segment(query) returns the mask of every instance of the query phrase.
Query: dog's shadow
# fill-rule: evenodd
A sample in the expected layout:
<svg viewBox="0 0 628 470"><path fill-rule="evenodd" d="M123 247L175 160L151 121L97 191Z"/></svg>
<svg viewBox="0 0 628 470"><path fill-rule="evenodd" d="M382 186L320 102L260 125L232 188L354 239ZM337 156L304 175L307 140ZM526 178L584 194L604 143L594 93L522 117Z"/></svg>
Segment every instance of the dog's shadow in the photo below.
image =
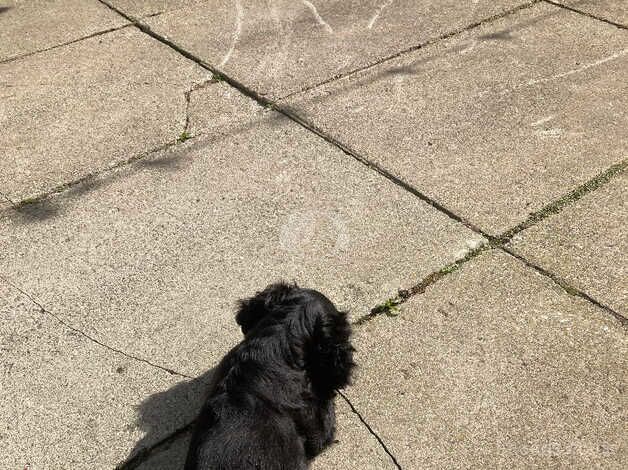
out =
<svg viewBox="0 0 628 470"><path fill-rule="evenodd" d="M182 468L186 449L183 441L190 433L194 422L206 397L208 385L214 373L214 368L193 379L180 382L166 391L155 393L143 401L137 408L137 417L135 425L143 432L144 437L138 441L123 463L117 465L116 470L128 470L145 467L149 460L151 468L170 469L177 469ZM154 462L157 458L161 463Z"/></svg>

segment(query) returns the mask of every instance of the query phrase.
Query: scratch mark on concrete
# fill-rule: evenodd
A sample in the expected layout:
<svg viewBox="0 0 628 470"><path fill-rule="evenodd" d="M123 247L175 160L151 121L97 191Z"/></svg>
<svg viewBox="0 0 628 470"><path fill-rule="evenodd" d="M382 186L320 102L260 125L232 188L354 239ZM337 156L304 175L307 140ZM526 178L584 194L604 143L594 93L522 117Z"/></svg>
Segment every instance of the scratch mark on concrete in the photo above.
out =
<svg viewBox="0 0 628 470"><path fill-rule="evenodd" d="M315 5L311 3L312 2L306 0L302 0L302 3L311 11L319 25L323 26L326 31L331 34L333 33L333 29L331 27L320 15Z"/></svg>
<svg viewBox="0 0 628 470"><path fill-rule="evenodd" d="M271 75L282 69L286 65L288 54L288 48L291 42L291 38L294 33L291 22L288 22L285 28L283 24L280 7L276 5L274 0L271 0L269 4L270 16L277 30L279 41L279 53L273 56L270 65L271 68L270 73ZM258 70L263 70L263 64L265 60L261 61ZM269 54L269 60L272 58Z"/></svg>
<svg viewBox="0 0 628 470"><path fill-rule="evenodd" d="M230 59L234 51L240 36L242 28L242 23L244 15L244 11L242 6L240 0L235 0L236 14L236 22L234 35L232 43L227 53L221 62L217 67L223 67Z"/></svg>
<svg viewBox="0 0 628 470"><path fill-rule="evenodd" d="M478 42L477 39L474 39L470 41L469 46L465 48L460 51L460 54L465 54L470 52L474 50Z"/></svg>
<svg viewBox="0 0 628 470"><path fill-rule="evenodd" d="M372 28L385 8L386 8L392 4L394 0L388 0L387 2L379 6L378 10L376 12L371 19L368 24L368 29L372 29Z"/></svg>
<svg viewBox="0 0 628 470"><path fill-rule="evenodd" d="M550 121L550 120L554 119L554 117L553 115L541 119L531 124L532 127L535 127Z"/></svg>
<svg viewBox="0 0 628 470"><path fill-rule="evenodd" d="M543 129L537 132L542 137L559 137L564 133L563 129L559 128L546 128L548 129Z"/></svg>
<svg viewBox="0 0 628 470"><path fill-rule="evenodd" d="M601 65L605 63L619 58L624 55L628 52L628 48L611 55L611 56L586 64L574 69L554 75L553 76L536 79L531 80L524 84L520 85L520 87L527 86L532 86L540 83L544 83L552 81L582 72L594 67Z"/></svg>

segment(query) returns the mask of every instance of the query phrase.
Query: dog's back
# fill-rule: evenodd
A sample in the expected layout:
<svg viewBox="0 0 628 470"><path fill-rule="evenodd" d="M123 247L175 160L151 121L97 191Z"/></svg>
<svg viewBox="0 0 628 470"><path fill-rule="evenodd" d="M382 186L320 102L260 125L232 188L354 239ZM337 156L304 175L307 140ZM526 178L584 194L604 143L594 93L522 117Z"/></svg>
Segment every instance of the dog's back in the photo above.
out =
<svg viewBox="0 0 628 470"><path fill-rule="evenodd" d="M193 437L186 463L185 470L209 469L214 470L306 470L307 466L304 446L295 427L294 421L282 414L277 414L267 407L234 405L224 393L209 400L200 415L197 426L198 432Z"/></svg>
<svg viewBox="0 0 628 470"><path fill-rule="evenodd" d="M188 454L185 470L306 470L309 462L333 442L335 429L334 390L348 384L353 366L350 327L345 313L337 311L334 305L319 292L299 288L295 285L275 284L242 303L236 318L246 338L225 357L216 369L208 390L208 398L196 424Z"/></svg>

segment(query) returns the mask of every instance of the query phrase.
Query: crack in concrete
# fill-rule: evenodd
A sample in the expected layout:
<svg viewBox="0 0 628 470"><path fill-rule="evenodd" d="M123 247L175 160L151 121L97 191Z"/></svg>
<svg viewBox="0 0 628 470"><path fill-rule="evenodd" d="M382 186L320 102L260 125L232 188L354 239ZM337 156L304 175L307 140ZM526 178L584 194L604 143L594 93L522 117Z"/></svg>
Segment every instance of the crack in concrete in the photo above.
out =
<svg viewBox="0 0 628 470"><path fill-rule="evenodd" d="M84 174L79 177L15 202L8 197L4 193L0 192L0 196L10 204L10 208L0 209L0 217L7 210L18 211L26 206L42 202L66 191L78 185L83 184L144 159L182 143L204 135L203 131L191 136L189 132L189 128L191 120L190 112L191 96L195 91L200 90L211 84L219 82L219 80L213 77L200 83L194 84L189 89L184 92L185 110L183 132L172 141L164 143L146 151L135 154L130 157L116 162L108 166Z"/></svg>
<svg viewBox="0 0 628 470"><path fill-rule="evenodd" d="M409 192L424 202L435 208L446 215L453 220L461 224L490 241L496 238L485 232L470 221L457 214L436 200L425 194L399 177L393 174L378 164L362 156L352 148L326 133L290 109L279 105L271 104L274 109L311 132L317 135L327 142L340 150L345 154L353 158L383 176L391 182Z"/></svg>
<svg viewBox="0 0 628 470"><path fill-rule="evenodd" d="M100 31L66 42L58 44L45 48L13 56L0 60L0 64L3 64L15 61L41 53L49 51L76 43L99 36L107 34L113 32L121 30L134 25L128 23L122 26L114 27Z"/></svg>
<svg viewBox="0 0 628 470"><path fill-rule="evenodd" d="M397 469L402 470L402 468L395 457L385 444L382 439L373 429L362 415L351 402L345 394L341 391L337 390L338 395L348 404L351 410L358 418L371 435L376 439L382 448L388 455Z"/></svg>
<svg viewBox="0 0 628 470"><path fill-rule="evenodd" d="M185 104L186 102L185 110L185 114L184 129L182 135L187 134L188 136L186 140L191 137L189 130L190 122L190 113L191 95L196 91L205 88L210 84L219 82L213 77L200 83L194 84L186 91L184 92Z"/></svg>
<svg viewBox="0 0 628 470"><path fill-rule="evenodd" d="M154 453L158 452L164 447L168 446L187 433L191 431L197 420L193 420L160 440L149 446L142 449L126 460L115 467L115 470L134 470L149 459ZM377 441L380 446L390 458L397 469L401 470L401 467L395 457L385 444L383 440L374 430L345 394L340 390L336 390L339 396L347 403L351 410L358 418L361 423L365 428Z"/></svg>
<svg viewBox="0 0 628 470"><path fill-rule="evenodd" d="M628 26L607 19L578 9L574 7L566 5L550 0L542 0L544 2L569 11L600 21L624 30L628 29Z"/></svg>
<svg viewBox="0 0 628 470"><path fill-rule="evenodd" d="M121 350L106 344L81 330L73 326L46 308L31 295L2 275L0 275L0 280L1 280L16 290L38 307L41 314L47 315L66 328L72 331L103 348L126 357L135 361L143 363L166 372L171 375L175 375L187 378L193 378L191 377L137 356L125 352Z"/></svg>
<svg viewBox="0 0 628 470"><path fill-rule="evenodd" d="M417 197L446 215L453 220L462 224L471 230L487 239L492 247L503 248L504 236L495 237L485 232L474 224L460 216L391 173L382 167L370 161L346 145L322 131L290 109L279 105L249 88L243 84L217 70L212 66L168 39L153 31L148 25L116 8L105 0L98 1L133 23L141 31L168 46L177 52L213 74L214 80L224 81L244 95L256 101L263 106L281 113L304 128L317 135L349 156L357 160L369 168L376 171L389 180ZM549 204L544 210L538 211L546 216L552 211L546 209L553 206L556 212L569 203L579 198L567 197ZM481 20L478 25L500 18L533 5L542 0L534 0L508 11L487 19ZM511 230L505 233L510 236L538 222L539 214L521 224L522 228L517 231ZM88 175L73 182L67 183L56 188L52 193L57 193L94 176ZM160 148L118 163L114 167L123 166L161 149ZM47 196L43 195L27 201L21 201L17 205L39 201ZM604 180L604 174L599 176L599 181ZM446 38L457 33L449 33ZM598 186L594 184L590 187L594 189ZM162 147L171 147L172 143ZM613 175L616 170L610 168ZM625 166L625 162L619 165ZM577 188L576 193L581 189Z"/></svg>
<svg viewBox="0 0 628 470"><path fill-rule="evenodd" d="M133 23L141 31L159 41L213 74L214 79L224 81L244 95L254 100L263 107L274 110L287 117L307 130L317 135L327 142L371 169L376 171L393 183L399 186L446 215L453 220L464 225L471 230L487 239L491 247L503 248L504 240L503 236L495 237L485 232L477 226L420 191L382 167L362 156L345 144L330 136L296 113L289 108L281 106L263 96L236 80L224 74L212 66L167 38L155 32L147 25L109 4L107 0L98 0L103 4ZM542 0L534 0L508 11L485 20L481 20L478 24L482 24L532 6ZM564 201L551 203L547 207L555 207L559 210L568 203L576 199L567 197ZM536 220L527 221L526 228L537 222ZM123 161L118 166L126 165ZM450 33L447 37L457 33ZM544 214L550 214L546 210Z"/></svg>
<svg viewBox="0 0 628 470"><path fill-rule="evenodd" d="M487 237L488 243L469 251L464 257L429 274L417 284L409 289L405 290L400 289L396 297L391 298L373 308L369 313L362 316L353 322L354 325L359 326L383 314L393 317L398 315L392 313L397 307L416 295L423 294L430 287L448 275L458 270L464 264L485 252L494 249L499 249L523 262L527 266L548 277L569 294L583 298L609 313L623 322L628 321L624 316L594 298L585 292L571 285L555 274L538 265L533 263L507 246L512 237L539 223L548 217L560 213L562 209L576 202L586 195L596 190L609 182L628 168L628 159L612 166L575 189L548 204L538 211L530 215L528 219L497 237L490 237L479 231L475 232Z"/></svg>
<svg viewBox="0 0 628 470"><path fill-rule="evenodd" d="M15 204L7 195L0 191L0 197L1 197L7 201L10 205L11 207L15 207Z"/></svg>
<svg viewBox="0 0 628 470"><path fill-rule="evenodd" d="M164 37L155 32L147 25L111 5L105 0L98 0L103 4L133 23L141 31L168 46L212 73L216 79L223 80L246 96L256 101L263 106L277 111L355 159L435 208L457 222L461 223L489 241L488 246L471 252L464 258L454 263L456 269L446 267L429 275L408 291L399 292L399 301L404 302L412 296L423 293L430 286L486 250L497 248L518 259L532 269L549 278L568 293L583 298L613 315L624 325L628 322L626 318L582 291L573 287L554 274L535 264L505 246L504 238L489 235L476 226L381 167L371 162L344 144L328 135L288 108L281 107L241 83L222 73L206 62ZM343 75L343 77L369 68L402 55L511 14L540 2L542 0L534 0L508 11L480 21L422 44L413 47ZM40 308L42 312L51 316L65 326L107 349L173 374L190 379L191 377L131 355L105 344L66 323L51 312L48 311L25 292L14 286ZM128 470L135 468L157 449L171 442L191 428L192 422L138 454L117 468L121 470ZM563 197L545 207L554 207L555 212L540 210L545 215L540 219L533 217L521 224L520 231L533 225L550 214L559 212L563 207L580 198L574 198ZM338 393L344 399L366 428L376 439L395 464L400 469L399 463L380 438L344 394ZM96 175L90 175L74 182L64 184L51 192L57 193ZM133 158L115 165L120 167L143 157L131 157ZM604 181L586 188L585 194L598 188ZM338 75L310 88L342 78ZM550 1L543 1L590 16L578 11ZM186 110L186 125L189 125L189 117ZM189 107L189 92L186 96L187 107ZM140 155L145 156L155 152L150 151ZM506 232L511 238L514 233ZM574 191L578 194L579 188ZM601 175L599 181L604 179Z"/></svg>

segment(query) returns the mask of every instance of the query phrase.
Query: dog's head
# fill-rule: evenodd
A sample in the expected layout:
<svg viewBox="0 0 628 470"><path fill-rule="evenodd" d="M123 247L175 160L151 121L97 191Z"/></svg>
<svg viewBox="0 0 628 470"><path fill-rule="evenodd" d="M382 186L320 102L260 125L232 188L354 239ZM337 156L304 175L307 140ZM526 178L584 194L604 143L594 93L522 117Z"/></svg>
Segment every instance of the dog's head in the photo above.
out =
<svg viewBox="0 0 628 470"><path fill-rule="evenodd" d="M269 285L262 291L256 293L253 297L246 299L240 301L236 321L241 328L244 335L254 328L261 320L269 316L277 313L288 305L293 304L297 301L298 294L301 289L295 284L289 284L281 282Z"/></svg>
<svg viewBox="0 0 628 470"><path fill-rule="evenodd" d="M338 311L332 302L316 290L299 288L296 284L277 283L271 285L251 298L241 301L236 320L245 335L254 330L257 325L284 322L290 330L286 337L293 342L292 349L300 353L307 373L319 396L332 396L335 389L345 387L350 381L351 371L355 365L353 361L353 348L350 342L351 328L345 312Z"/></svg>

